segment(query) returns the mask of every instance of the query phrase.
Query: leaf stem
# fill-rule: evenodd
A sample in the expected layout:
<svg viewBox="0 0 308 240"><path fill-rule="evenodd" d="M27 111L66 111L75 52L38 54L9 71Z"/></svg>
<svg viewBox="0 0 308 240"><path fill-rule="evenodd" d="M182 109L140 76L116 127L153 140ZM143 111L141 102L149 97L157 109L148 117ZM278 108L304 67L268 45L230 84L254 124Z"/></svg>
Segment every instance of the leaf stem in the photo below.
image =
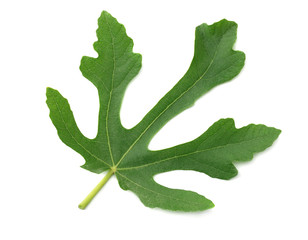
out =
<svg viewBox="0 0 308 240"><path fill-rule="evenodd" d="M87 206L92 200L96 195L102 188L114 173L114 170L112 169L110 169L104 177L97 185L88 195L78 206L81 209L85 209Z"/></svg>

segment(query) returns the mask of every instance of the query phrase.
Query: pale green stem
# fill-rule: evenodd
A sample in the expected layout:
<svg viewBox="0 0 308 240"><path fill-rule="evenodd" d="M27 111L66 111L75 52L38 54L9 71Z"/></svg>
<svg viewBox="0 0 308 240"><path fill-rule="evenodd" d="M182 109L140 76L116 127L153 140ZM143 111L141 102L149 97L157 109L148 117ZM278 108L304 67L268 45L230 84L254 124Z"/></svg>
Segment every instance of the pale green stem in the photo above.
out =
<svg viewBox="0 0 308 240"><path fill-rule="evenodd" d="M79 205L78 207L81 209L85 209L87 206L106 183L114 173L114 172L111 168L104 177L99 183L88 195Z"/></svg>

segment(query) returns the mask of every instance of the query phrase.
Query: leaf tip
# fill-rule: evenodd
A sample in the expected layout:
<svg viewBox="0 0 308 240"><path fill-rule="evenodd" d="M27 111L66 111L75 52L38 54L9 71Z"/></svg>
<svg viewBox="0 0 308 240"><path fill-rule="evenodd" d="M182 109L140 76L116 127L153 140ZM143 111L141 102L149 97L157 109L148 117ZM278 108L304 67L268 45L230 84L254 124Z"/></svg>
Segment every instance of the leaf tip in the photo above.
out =
<svg viewBox="0 0 308 240"><path fill-rule="evenodd" d="M273 128L273 132L275 135L275 140L279 137L282 132L282 130L275 128Z"/></svg>
<svg viewBox="0 0 308 240"><path fill-rule="evenodd" d="M215 207L215 205L212 201L209 209L210 209Z"/></svg>
<svg viewBox="0 0 308 240"><path fill-rule="evenodd" d="M108 11L104 10L103 10L101 15L104 16L111 16L111 15Z"/></svg>
<svg viewBox="0 0 308 240"><path fill-rule="evenodd" d="M109 19L117 22L118 23L116 19L116 18L113 17L110 13L105 10L103 10L100 17L99 16L98 22L100 26L100 21L105 21L102 19Z"/></svg>
<svg viewBox="0 0 308 240"><path fill-rule="evenodd" d="M54 90L53 89L49 87L47 87L46 90L46 95L48 95L50 91Z"/></svg>
<svg viewBox="0 0 308 240"><path fill-rule="evenodd" d="M211 209L215 207L215 204L210 200L204 197L202 198L204 198L204 202L201 204L199 208L192 210L187 210L190 211L205 211Z"/></svg>
<svg viewBox="0 0 308 240"><path fill-rule="evenodd" d="M48 98L57 93L58 93L58 91L52 88L48 87L46 89L46 94L47 98Z"/></svg>

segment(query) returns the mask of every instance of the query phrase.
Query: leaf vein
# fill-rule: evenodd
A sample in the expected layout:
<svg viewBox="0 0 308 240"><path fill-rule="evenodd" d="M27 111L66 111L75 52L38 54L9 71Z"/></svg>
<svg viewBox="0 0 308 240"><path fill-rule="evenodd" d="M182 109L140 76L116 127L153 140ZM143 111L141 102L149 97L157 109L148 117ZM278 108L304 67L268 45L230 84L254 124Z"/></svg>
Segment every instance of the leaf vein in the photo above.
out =
<svg viewBox="0 0 308 240"><path fill-rule="evenodd" d="M205 71L199 78L199 79L192 84L192 86L191 86L181 94L174 100L158 115L145 129L132 144L128 149L122 156L117 164L117 166L122 162L125 157L130 151L134 146L141 138L147 131L156 121L160 116L170 108L173 104L190 90L203 78L210 68L213 63L214 60L217 52L217 48L215 52L215 53L209 65Z"/></svg>
<svg viewBox="0 0 308 240"><path fill-rule="evenodd" d="M259 137L252 139L240 142L232 143L227 144L202 150L196 151L189 153L184 154L171 157L163 159L150 163L138 166L132 167L122 168L118 168L118 170L128 170L141 168L157 164L174 159L183 157L187 156L204 152L220 149L230 146L235 145L239 145L256 140L262 138L266 137L266 134L265 136Z"/></svg>
<svg viewBox="0 0 308 240"><path fill-rule="evenodd" d="M62 112L57 101L56 102L56 98L55 101L56 105L61 117L62 121L63 122L66 129L74 141L90 155L96 159L102 162L108 166L111 167L109 164L102 159L98 157L95 155L80 143L77 140L70 131L68 127L67 126L66 122L64 121Z"/></svg>
<svg viewBox="0 0 308 240"><path fill-rule="evenodd" d="M169 198L184 202L185 203L196 205L200 205L199 204L192 201L188 201L178 198L175 197L170 195L166 195L159 192L157 192L151 189L145 187L134 181L130 179L124 175L119 173L118 171L117 174L121 175L121 176L129 181L138 187L154 193L155 194L163 196ZM158 184L155 182L158 186L160 184ZM173 189L168 189L171 190ZM185 190L180 190L183 191ZM173 190L175 190L174 188Z"/></svg>
<svg viewBox="0 0 308 240"><path fill-rule="evenodd" d="M105 126L106 130L106 134L108 146L110 156L113 166L115 165L113 157L112 150L110 142L109 131L109 127L108 123L109 119L109 114L110 106L112 95L114 83L115 62L115 56L114 41L114 37L111 30L109 22L108 22L106 18L106 23L107 23L112 40L112 44L113 60L113 66L111 84L111 90L109 94L109 98L107 108L106 117L105 122L106 122Z"/></svg>

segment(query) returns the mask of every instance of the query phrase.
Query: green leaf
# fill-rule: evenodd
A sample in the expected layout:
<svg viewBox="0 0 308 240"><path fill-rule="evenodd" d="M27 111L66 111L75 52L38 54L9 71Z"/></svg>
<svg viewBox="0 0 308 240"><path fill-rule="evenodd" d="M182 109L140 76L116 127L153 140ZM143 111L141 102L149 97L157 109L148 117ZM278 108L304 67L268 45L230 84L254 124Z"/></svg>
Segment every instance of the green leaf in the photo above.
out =
<svg viewBox="0 0 308 240"><path fill-rule="evenodd" d="M251 124L239 129L235 128L234 119L222 119L213 124L209 129L196 139L190 142L159 151L150 151L148 147L149 143L154 136L166 123L184 110L192 106L196 100L215 86L231 80L240 72L244 65L245 57L244 53L232 49L236 39L237 24L226 20L222 20L212 25L202 24L196 28L195 37L195 48L193 60L187 72L182 78L153 108L133 129L127 129L122 126L120 119L120 108L123 97L128 84L138 73L141 67L141 55L132 52L133 42L126 34L125 27L108 13L104 11L98 21L99 26L97 33L98 41L94 43L94 48L98 54L98 58L82 57L80 68L83 75L95 85L98 90L100 104L97 136L93 139L86 138L78 128L67 100L56 90L47 87L47 103L50 110L50 117L57 130L61 140L84 157L86 163L80 167L96 173L100 173L109 170L107 174L99 184L80 205L83 210L86 206L113 174L117 177L120 187L125 190L133 191L146 206L181 211L199 211L211 208L215 205L209 200L194 192L167 188L155 182L153 176L157 174L174 170L192 170L204 173L214 178L229 179L237 175L237 170L233 163L239 161L247 161L253 159L253 154L262 151L271 146L280 134L280 130L262 125Z"/></svg>

